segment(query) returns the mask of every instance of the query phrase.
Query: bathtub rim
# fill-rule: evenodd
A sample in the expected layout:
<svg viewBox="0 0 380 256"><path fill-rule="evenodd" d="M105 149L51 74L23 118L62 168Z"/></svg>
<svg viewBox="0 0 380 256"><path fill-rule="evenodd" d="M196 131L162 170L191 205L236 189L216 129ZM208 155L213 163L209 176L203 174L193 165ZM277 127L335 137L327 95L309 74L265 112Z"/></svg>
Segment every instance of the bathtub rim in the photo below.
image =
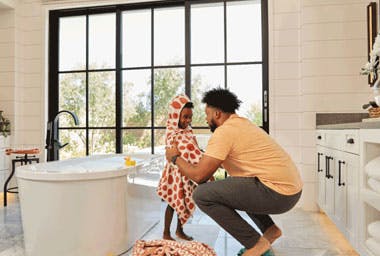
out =
<svg viewBox="0 0 380 256"><path fill-rule="evenodd" d="M137 163L135 166L126 166L122 162L117 169L107 169L99 171L88 171L90 172L76 171L74 167L72 171L63 171L51 172L40 170L31 170L32 166L40 165L44 165L44 169L47 169L46 165L52 164L56 164L60 161L54 161L50 162L46 162L34 164L20 166L16 167L15 175L17 179L21 179L37 181L77 181L94 180L114 178L124 176L135 173L144 165L144 162ZM127 155L131 155L134 157L140 157L147 156L154 157L158 157L161 155L151 154L109 154L105 155L101 155L87 156L83 157L64 160L60 160L64 162L74 161L73 165L78 164L76 165L80 166L80 160L92 161L90 158L94 158L94 160L99 160L103 159L119 157L123 157Z"/></svg>
<svg viewBox="0 0 380 256"><path fill-rule="evenodd" d="M108 170L96 172L76 173L75 172L67 173L60 173L38 172L34 172L21 167L17 167L16 170L16 175L17 179L20 179L36 181L78 181L93 180L106 179L115 178L123 176L127 176L131 170L127 169L115 170Z"/></svg>

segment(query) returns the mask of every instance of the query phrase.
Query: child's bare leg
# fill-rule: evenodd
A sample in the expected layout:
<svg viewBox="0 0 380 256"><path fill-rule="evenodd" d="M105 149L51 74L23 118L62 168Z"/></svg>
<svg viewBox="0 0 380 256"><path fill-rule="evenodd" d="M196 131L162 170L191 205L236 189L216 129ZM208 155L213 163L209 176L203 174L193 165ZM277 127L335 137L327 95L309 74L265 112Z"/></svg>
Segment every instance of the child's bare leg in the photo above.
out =
<svg viewBox="0 0 380 256"><path fill-rule="evenodd" d="M243 256L260 256L268 250L270 249L270 243L266 238L262 237L260 237L260 238L256 244L251 248L247 249L244 253Z"/></svg>
<svg viewBox="0 0 380 256"><path fill-rule="evenodd" d="M176 236L179 238L189 241L193 240L193 237L189 236L184 233L182 224L181 223L179 217L177 220L177 223Z"/></svg>
<svg viewBox="0 0 380 256"><path fill-rule="evenodd" d="M274 224L268 228L264 233L263 235L270 243L271 244L282 235L282 231L281 230L277 225Z"/></svg>
<svg viewBox="0 0 380 256"><path fill-rule="evenodd" d="M163 239L170 240L176 240L172 238L170 234L170 226L172 221L174 210L170 205L168 205L165 212L164 226Z"/></svg>

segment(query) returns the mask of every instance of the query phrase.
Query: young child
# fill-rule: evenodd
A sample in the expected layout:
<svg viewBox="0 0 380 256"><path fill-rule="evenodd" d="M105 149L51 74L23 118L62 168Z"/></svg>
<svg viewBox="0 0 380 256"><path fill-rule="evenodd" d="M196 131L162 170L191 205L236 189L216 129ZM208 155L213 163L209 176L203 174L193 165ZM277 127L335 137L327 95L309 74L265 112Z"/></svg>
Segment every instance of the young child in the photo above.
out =
<svg viewBox="0 0 380 256"><path fill-rule="evenodd" d="M165 217L163 239L174 240L170 233L170 227L174 211L175 210L178 216L176 235L179 239L192 240L193 238L185 234L183 230L183 226L192 215L195 209L195 204L192 198L192 194L196 186L194 182L179 173L178 167L167 162L165 166L164 170L157 189L157 194L168 203L165 213ZM195 137L190 126L192 119L192 112L193 104L186 95L177 95L172 101L169 106L169 116L166 127L166 146L172 146L177 143L181 157L190 163L197 164L202 156Z"/></svg>

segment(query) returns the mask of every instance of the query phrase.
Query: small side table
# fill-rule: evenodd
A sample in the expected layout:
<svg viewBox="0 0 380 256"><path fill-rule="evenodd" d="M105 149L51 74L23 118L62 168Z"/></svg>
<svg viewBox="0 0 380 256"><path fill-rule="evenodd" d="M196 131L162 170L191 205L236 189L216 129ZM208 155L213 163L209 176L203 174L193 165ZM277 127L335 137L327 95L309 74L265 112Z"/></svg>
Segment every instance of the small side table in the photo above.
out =
<svg viewBox="0 0 380 256"><path fill-rule="evenodd" d="M13 176L15 172L16 163L18 162L22 165L31 164L34 162L39 163L39 158L35 155L40 153L39 149L35 148L35 149L20 150L14 149L16 150L10 149L6 149L6 155L16 154L23 155L21 156L16 156L16 158L12 160L12 168L11 172L6 181L4 185L4 199L3 203L5 208L7 205L7 193L18 193L18 191L16 191L18 187L12 187L8 188L8 184Z"/></svg>

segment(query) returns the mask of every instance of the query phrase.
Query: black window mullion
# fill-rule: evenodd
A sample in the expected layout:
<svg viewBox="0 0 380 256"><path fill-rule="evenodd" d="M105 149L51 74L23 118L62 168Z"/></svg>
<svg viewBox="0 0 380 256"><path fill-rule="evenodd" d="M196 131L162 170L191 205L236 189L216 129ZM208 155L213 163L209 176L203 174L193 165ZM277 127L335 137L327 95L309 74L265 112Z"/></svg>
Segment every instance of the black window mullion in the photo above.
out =
<svg viewBox="0 0 380 256"><path fill-rule="evenodd" d="M185 5L185 93L191 100L191 13L190 2L186 0Z"/></svg>
<svg viewBox="0 0 380 256"><path fill-rule="evenodd" d="M89 16L90 15L86 14L86 122L85 126L86 130L86 155L89 155L89 71L88 73L89 67L89 63L88 65L89 59Z"/></svg>
<svg viewBox="0 0 380 256"><path fill-rule="evenodd" d="M122 111L123 101L123 88L121 68L122 53L121 48L122 50L122 14L119 8L116 12L116 60L116 77L115 86L116 100L115 104L116 112L116 129L115 134L116 138L116 153L123 153L122 144L122 128L121 130L122 125L123 115Z"/></svg>
<svg viewBox="0 0 380 256"><path fill-rule="evenodd" d="M224 76L225 88L228 88L227 79L227 10L226 1L222 1L225 3L223 3L224 19Z"/></svg>
<svg viewBox="0 0 380 256"><path fill-rule="evenodd" d="M262 97L263 121L263 128L268 134L269 132L269 76L269 68L268 43L268 5L267 1L261 1L261 5L262 39L262 62L266 64L262 64L262 83L263 88L262 89L263 93Z"/></svg>
<svg viewBox="0 0 380 256"><path fill-rule="evenodd" d="M58 74L59 68L59 14L55 11L51 11L49 15L49 31L56 31L55 33L49 32L49 41L50 45L49 50L49 78L48 95L49 99L48 108L48 121L53 121L54 118L59 109L58 110L59 102L58 104L59 96L59 72ZM48 151L47 155L54 156L54 151L52 147L51 149L47 149ZM48 145L49 141L46 141L47 146ZM51 159L47 159L48 161Z"/></svg>
<svg viewBox="0 0 380 256"><path fill-rule="evenodd" d="M154 8L151 8L151 153L154 154L154 142L155 142L154 138L155 134L154 133L154 125L155 127L154 120L154 73Z"/></svg>

